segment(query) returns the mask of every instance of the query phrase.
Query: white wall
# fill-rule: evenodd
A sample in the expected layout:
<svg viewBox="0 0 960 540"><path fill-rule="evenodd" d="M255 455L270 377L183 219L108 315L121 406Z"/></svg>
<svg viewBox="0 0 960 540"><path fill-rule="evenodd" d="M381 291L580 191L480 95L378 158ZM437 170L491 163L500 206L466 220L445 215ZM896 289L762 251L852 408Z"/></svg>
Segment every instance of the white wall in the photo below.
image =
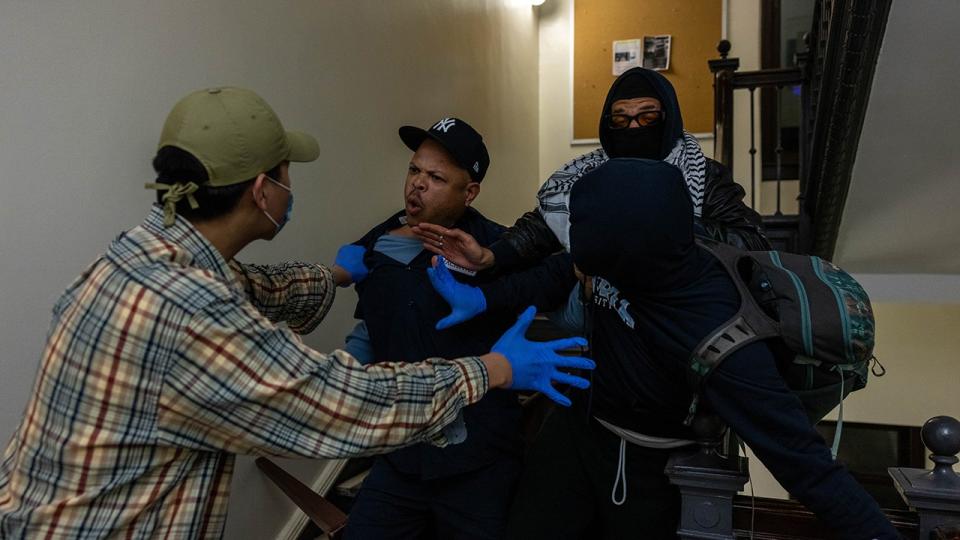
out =
<svg viewBox="0 0 960 540"><path fill-rule="evenodd" d="M316 163L292 167L296 204L293 221L275 242L254 245L239 256L245 260L265 262L291 258L331 261L338 244L354 239L401 205L401 185L409 153L395 135L404 122L425 126L445 115L460 115L484 134L493 160L477 206L498 220L509 222L532 204L537 178L538 48L535 10L503 0L409 0L390 2L371 0L221 0L195 1L93 0L86 2L0 0L0 187L0 281L3 293L0 316L0 439L6 441L18 423L34 377L49 320L49 310L61 290L121 231L140 222L155 194L142 186L153 179L149 165L166 112L182 94L205 86L231 84L254 88L272 104L288 127L313 132L321 143L321 158ZM266 538L276 531L290 509L247 462L240 463L228 529L227 538ZM351 325L353 292L345 291L326 322L306 341L319 349L335 348ZM285 464L308 477L313 463Z"/></svg>
<svg viewBox="0 0 960 540"><path fill-rule="evenodd" d="M918 0L910 2L896 1L892 3L877 64L852 175L851 186L838 237L836 257L840 264L858 272L960 274L960 213L956 209L960 197L960 154L957 150L960 118L955 106L960 100L960 55L956 54L956 29L960 23L960 3L935 0Z"/></svg>

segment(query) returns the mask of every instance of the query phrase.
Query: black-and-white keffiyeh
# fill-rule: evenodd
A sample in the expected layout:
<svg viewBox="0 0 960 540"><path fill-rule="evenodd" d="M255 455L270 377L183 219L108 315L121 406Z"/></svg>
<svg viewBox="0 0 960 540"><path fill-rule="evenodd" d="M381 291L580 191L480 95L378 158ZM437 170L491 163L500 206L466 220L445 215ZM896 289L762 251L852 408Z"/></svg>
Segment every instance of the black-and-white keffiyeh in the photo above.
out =
<svg viewBox="0 0 960 540"><path fill-rule="evenodd" d="M551 175L541 187L537 194L539 209L546 222L567 251L570 249L569 232L569 207L570 191L574 183L584 175L609 159L603 149L601 148L571 160ZM683 137L679 139L674 147L664 160L679 168L682 172L693 204L694 215L700 217L704 197L705 181L706 159L696 138L688 132L683 132Z"/></svg>

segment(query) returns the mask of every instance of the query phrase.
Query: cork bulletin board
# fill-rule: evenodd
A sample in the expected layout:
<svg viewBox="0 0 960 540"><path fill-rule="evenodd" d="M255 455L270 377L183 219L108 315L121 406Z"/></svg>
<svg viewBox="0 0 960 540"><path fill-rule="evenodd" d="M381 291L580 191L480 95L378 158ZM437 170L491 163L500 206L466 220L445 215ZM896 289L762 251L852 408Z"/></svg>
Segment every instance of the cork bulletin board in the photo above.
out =
<svg viewBox="0 0 960 540"><path fill-rule="evenodd" d="M617 40L641 39L645 36L672 35L670 66L667 71L661 71L675 87L682 111L685 130L694 133L712 132L713 104L712 75L707 66L707 60L719 57L715 47L721 38L723 0L574 0L574 66L573 71L574 139L596 139L599 117L608 89L616 77L612 74L613 42Z"/></svg>

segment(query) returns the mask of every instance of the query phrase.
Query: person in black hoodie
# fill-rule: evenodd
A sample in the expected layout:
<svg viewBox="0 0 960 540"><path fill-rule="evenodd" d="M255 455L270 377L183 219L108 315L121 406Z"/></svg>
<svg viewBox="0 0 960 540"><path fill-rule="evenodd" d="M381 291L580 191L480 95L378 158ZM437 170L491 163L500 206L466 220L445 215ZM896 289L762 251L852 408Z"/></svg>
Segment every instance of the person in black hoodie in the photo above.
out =
<svg viewBox="0 0 960 540"><path fill-rule="evenodd" d="M612 158L627 157L660 160L674 165L681 170L690 196L698 235L752 250L769 249L769 244L761 231L759 215L742 202L745 192L732 178L731 172L720 163L705 157L695 137L684 130L681 111L674 88L664 76L655 71L638 67L629 70L617 78L611 86L600 114L598 129L601 148L580 156L565 164L548 178L539 190L537 207L519 218L498 241L487 247L481 246L466 233L437 224L425 223L413 229L423 240L428 249L459 265L476 270L497 267L502 272L540 260L552 253L569 249L569 191L582 176Z"/></svg>
<svg viewBox="0 0 960 540"><path fill-rule="evenodd" d="M574 262L583 274L607 280L627 303L626 321L600 289L593 292L593 356L597 364L589 399L577 400L580 414L568 414L562 423L547 423L521 483L508 528L510 538L674 538L680 508L676 489L667 482L663 472L670 442L693 437L682 424L692 396L686 377L689 356L701 339L728 320L739 308L739 293L721 264L695 243L691 201L679 169L660 162L637 159L613 159L583 177L572 190L570 209L570 246ZM703 401L740 436L789 493L814 512L843 539L900 538L877 504L841 465L834 461L826 444L811 424L798 398L789 390L766 343L756 342L733 353L704 381ZM611 430L611 426L627 429L633 443ZM550 495L538 500L531 493Z"/></svg>

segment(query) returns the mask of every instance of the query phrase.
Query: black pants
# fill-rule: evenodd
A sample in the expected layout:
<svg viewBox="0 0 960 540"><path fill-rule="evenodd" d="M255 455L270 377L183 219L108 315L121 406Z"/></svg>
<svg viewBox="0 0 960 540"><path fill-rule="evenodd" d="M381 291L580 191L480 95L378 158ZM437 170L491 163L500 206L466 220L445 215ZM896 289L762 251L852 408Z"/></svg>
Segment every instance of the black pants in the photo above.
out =
<svg viewBox="0 0 960 540"><path fill-rule="evenodd" d="M753 343L731 354L711 375L705 385L704 398L727 424L741 437L782 486L836 532L840 539L896 539L900 537L875 500L866 492L840 463L834 460L824 440L812 426L800 399L787 386L769 349L762 343Z"/></svg>
<svg viewBox="0 0 960 540"><path fill-rule="evenodd" d="M575 406L571 408L557 408L547 419L529 453L510 513L507 528L507 539L611 539L640 538L652 540L675 538L679 520L680 500L678 489L670 484L663 471L670 454L670 450L653 450L626 443L625 451L626 499L622 505L615 505L611 499L620 460L620 438L590 419L584 411Z"/></svg>
<svg viewBox="0 0 960 540"><path fill-rule="evenodd" d="M514 458L503 458L477 470L439 479L423 480L400 473L385 458L378 458L364 483L350 512L344 536L345 540L416 539L479 539L492 540L502 538L508 508L520 470L520 463Z"/></svg>

